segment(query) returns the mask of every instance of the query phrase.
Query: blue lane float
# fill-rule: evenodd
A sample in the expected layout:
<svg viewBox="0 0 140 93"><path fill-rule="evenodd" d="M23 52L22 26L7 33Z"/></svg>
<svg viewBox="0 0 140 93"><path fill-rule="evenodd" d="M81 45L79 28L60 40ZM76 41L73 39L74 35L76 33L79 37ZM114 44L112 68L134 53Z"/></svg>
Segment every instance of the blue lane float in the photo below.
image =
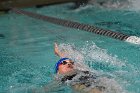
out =
<svg viewBox="0 0 140 93"><path fill-rule="evenodd" d="M48 16L35 13L22 10L15 8L10 9L15 13L20 14L21 14L32 17L33 18L39 19L45 21L55 24L63 26L77 29L86 31L95 33L96 34L102 35L110 37L121 40L132 43L136 44L140 44L140 38L135 36L130 36L119 32L115 32L108 30L103 29L93 26L86 24L75 22L68 20L66 20L58 18Z"/></svg>

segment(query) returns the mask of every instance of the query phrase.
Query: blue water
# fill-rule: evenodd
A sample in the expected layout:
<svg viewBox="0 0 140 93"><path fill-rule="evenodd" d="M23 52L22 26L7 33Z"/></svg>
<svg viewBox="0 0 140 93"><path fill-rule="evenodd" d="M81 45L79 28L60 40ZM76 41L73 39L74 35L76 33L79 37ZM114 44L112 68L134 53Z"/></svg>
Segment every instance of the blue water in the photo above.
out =
<svg viewBox="0 0 140 93"><path fill-rule="evenodd" d="M54 77L54 65L59 58L56 55L55 57L53 48L54 42L58 42L61 46L65 45L66 47L70 45L75 48L83 54L85 59L84 63L92 69L104 74L112 76L119 84L126 93L140 93L140 67L140 45L131 44L126 42L113 39L108 37L97 35L93 33L78 30L60 26L21 15L18 15L10 12L9 14L1 15L0 18L0 32L1 36L0 39L0 93L33 93L33 91L37 91L40 93L44 93L42 87L49 84L49 82L52 82ZM39 9L35 8L25 9L25 10L34 12L59 18L61 18L78 22L97 26L102 28L120 32L130 35L134 35L140 37L139 25L140 21L140 12L133 11L128 9L109 9L92 6L86 8L72 9L73 4L64 4L60 5L47 6ZM62 87L54 88L56 89L48 92L52 93L75 93L71 88L62 86Z"/></svg>

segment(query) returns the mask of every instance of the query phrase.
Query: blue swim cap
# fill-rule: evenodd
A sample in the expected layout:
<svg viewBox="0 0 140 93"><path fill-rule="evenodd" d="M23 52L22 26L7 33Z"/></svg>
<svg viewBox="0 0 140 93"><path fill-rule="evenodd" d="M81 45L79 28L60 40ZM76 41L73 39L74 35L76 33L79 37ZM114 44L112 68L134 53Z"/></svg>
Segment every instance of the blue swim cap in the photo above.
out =
<svg viewBox="0 0 140 93"><path fill-rule="evenodd" d="M69 58L61 58L55 65L55 73L57 73L59 65L60 64L65 60L69 59L70 60Z"/></svg>

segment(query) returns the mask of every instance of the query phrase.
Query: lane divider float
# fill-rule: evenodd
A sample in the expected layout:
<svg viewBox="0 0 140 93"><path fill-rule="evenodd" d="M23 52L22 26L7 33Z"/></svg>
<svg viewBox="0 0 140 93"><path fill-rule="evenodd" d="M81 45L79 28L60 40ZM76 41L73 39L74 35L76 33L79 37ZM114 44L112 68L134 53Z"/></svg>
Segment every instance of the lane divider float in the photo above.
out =
<svg viewBox="0 0 140 93"><path fill-rule="evenodd" d="M15 13L20 14L21 14L34 18L49 22L55 24L63 26L77 29L86 31L95 33L96 34L102 35L110 37L124 41L129 42L135 44L140 44L140 38L135 36L130 36L119 32L115 32L108 30L104 30L104 29L93 26L86 24L75 22L68 20L66 20L58 18L48 16L35 13L27 11L22 10L15 8L10 9Z"/></svg>

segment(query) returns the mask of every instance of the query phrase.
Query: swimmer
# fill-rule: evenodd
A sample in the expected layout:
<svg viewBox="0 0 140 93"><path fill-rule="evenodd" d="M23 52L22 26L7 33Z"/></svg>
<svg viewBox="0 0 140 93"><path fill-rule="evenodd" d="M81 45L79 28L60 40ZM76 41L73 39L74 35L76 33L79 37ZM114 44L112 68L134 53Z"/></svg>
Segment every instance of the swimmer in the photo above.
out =
<svg viewBox="0 0 140 93"><path fill-rule="evenodd" d="M80 68L82 67L76 64L79 63L74 61L66 54L70 52L65 50L65 49L62 51L61 52L56 42L54 45L54 52L58 57L59 55L60 59L55 65L55 76L54 80L49 83L41 88L42 89L33 89L33 93L42 93L43 90L43 93L49 93L53 91L55 91L56 93L57 89L58 89L66 85L71 87L75 92L80 93L126 93L122 91L121 87L117 87L119 86L117 82L109 77L103 76L104 75L99 75L96 73L92 71L89 71L89 69L80 69L76 67L79 66ZM81 59L79 58L78 58L79 60Z"/></svg>
<svg viewBox="0 0 140 93"><path fill-rule="evenodd" d="M105 88L104 86L100 86L99 84L99 80L98 80L96 75L88 71L82 71L75 69L75 63L72 59L65 57L66 52L67 54L66 50L65 52L60 52L57 44L55 42L54 50L55 54L59 56L60 58L60 60L56 63L55 68L55 73L57 74L58 78L57 80L63 82L61 83L66 84L72 86L72 88L76 90L77 91L84 93L104 93L102 92L106 89Z"/></svg>

